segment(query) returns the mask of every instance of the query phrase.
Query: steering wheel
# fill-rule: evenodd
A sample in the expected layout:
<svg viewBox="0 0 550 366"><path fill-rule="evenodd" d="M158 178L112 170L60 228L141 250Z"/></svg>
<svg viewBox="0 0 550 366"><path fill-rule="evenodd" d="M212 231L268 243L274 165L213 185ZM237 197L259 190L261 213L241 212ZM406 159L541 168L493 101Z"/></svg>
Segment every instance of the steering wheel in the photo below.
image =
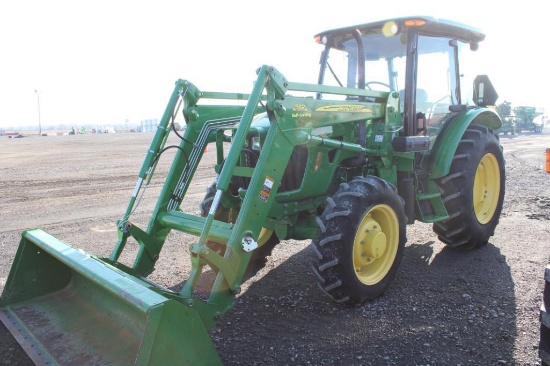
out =
<svg viewBox="0 0 550 366"><path fill-rule="evenodd" d="M377 81L369 81L371 82L367 82L365 85L368 89L372 90L371 86L369 85L379 85L383 86L387 88L391 91L396 91L388 84L383 82Z"/></svg>

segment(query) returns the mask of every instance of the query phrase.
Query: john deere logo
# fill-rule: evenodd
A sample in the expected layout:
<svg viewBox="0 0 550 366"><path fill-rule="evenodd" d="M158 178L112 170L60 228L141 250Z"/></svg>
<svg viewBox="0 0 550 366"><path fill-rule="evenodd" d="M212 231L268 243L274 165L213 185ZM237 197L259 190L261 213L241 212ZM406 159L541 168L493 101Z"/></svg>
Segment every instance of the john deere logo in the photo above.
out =
<svg viewBox="0 0 550 366"><path fill-rule="evenodd" d="M316 112L343 112L352 113L357 112L368 113L372 113L372 110L371 110L365 106L361 105L351 104L345 104L343 105L336 105L326 106L316 109Z"/></svg>

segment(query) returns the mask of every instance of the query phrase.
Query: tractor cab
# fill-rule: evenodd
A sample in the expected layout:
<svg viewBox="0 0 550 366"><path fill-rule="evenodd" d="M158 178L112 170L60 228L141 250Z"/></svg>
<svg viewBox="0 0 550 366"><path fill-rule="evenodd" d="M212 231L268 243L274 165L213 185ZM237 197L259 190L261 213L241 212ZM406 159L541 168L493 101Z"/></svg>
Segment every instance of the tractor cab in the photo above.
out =
<svg viewBox="0 0 550 366"><path fill-rule="evenodd" d="M467 59L466 52L478 50L478 43L484 39L485 35L475 28L449 21L427 17L414 17L389 20L331 30L317 34L315 38L318 43L325 45L320 62L319 84L361 89L385 90L399 93L401 111L403 118L403 129L400 134L407 136L420 135L436 136L451 110L456 109L462 110L477 103L473 100L474 76L469 74L467 68L459 69L459 59ZM472 76L469 80L461 85L462 76ZM487 81L484 85L486 90L492 86ZM318 98L323 98L323 94L318 94Z"/></svg>

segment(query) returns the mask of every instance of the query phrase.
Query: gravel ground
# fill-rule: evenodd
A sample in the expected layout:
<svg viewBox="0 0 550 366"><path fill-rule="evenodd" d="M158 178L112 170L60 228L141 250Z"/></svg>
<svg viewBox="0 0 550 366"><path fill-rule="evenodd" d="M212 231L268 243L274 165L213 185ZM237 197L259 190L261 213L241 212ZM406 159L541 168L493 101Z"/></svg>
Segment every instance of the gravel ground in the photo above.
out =
<svg viewBox="0 0 550 366"><path fill-rule="evenodd" d="M362 306L352 307L335 304L319 289L310 266L314 257L308 241L284 241L275 248L265 268L244 284L235 307L209 332L222 361L229 365L538 365L539 316L545 269L549 255L548 222L550 215L550 175L544 172L544 151L550 144L550 130L541 134L524 133L520 136L501 136L506 162L506 196L500 223L489 244L478 250L463 252L448 248L438 241L429 224L417 223L407 228L408 241L398 275L385 295ZM107 255L116 241L114 224L124 211L151 135L129 134L85 135L14 139L0 138L0 210L2 217L0 228L0 290L4 286L22 230L39 226L67 243L97 255ZM186 251L180 248L190 240L172 233L152 279L168 288L181 285L186 268L181 262ZM0 365L32 365L3 325L0 329ZM189 206L197 207L212 179L210 172L215 153L210 151L205 165L199 172L199 183L189 197ZM161 184L160 178L153 181L146 195L153 198L142 203L134 221L144 226Z"/></svg>

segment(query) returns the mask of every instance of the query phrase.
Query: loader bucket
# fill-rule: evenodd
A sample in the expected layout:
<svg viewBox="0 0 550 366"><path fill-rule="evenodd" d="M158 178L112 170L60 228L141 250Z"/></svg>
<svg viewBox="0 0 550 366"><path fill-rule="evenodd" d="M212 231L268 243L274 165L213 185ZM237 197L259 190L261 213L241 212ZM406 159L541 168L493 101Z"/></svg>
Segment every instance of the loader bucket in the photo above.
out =
<svg viewBox="0 0 550 366"><path fill-rule="evenodd" d="M152 286L82 251L75 249L51 236L42 230L37 229L24 232L0 301L0 318L35 363L53 365L215 365L221 363L203 322L195 310L154 290Z"/></svg>

